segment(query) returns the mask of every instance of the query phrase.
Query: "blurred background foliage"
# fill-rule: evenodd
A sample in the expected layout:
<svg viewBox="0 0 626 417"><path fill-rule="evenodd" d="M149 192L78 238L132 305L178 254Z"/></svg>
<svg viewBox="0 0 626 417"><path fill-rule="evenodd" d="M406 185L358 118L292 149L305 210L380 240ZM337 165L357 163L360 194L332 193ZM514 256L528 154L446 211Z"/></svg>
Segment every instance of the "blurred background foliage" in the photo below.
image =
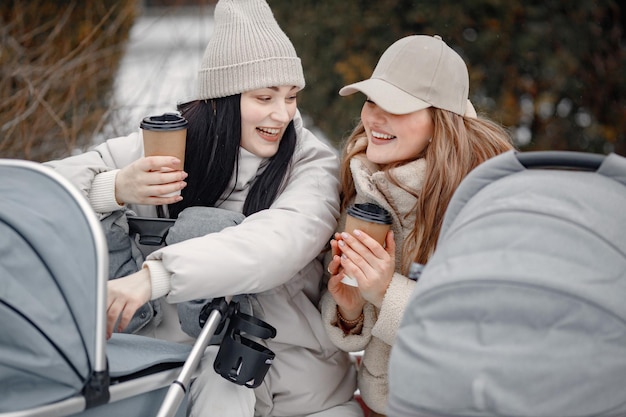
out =
<svg viewBox="0 0 626 417"><path fill-rule="evenodd" d="M0 3L0 157L17 158L41 161L66 156L74 150L89 146L95 133L101 129L108 111L113 82L131 28L138 10L138 1L100 0L94 1L4 0Z"/></svg>
<svg viewBox="0 0 626 417"><path fill-rule="evenodd" d="M339 1L301 0L295 2L280 0L269 0L277 19L292 40L303 61L307 86L299 97L299 106L334 143L340 143L354 125L364 99L362 94L341 98L337 92L344 85L369 77L379 57L390 44L401 37L412 34L438 34L466 60L470 74L470 97L478 111L509 127L519 147L525 150L573 150L626 155L626 56L623 27L624 12L616 0L471 0L460 2L453 0L387 0L383 1L363 0Z"/></svg>
<svg viewBox="0 0 626 417"><path fill-rule="evenodd" d="M421 0L268 0L280 24L292 40L303 62L307 86L298 98L301 109L332 143L338 146L353 127L364 99L361 94L341 98L337 91L344 85L369 77L380 55L395 40L410 34L438 34L466 60L470 74L470 97L478 111L508 127L522 150L573 150L626 155L626 52L624 48L624 11L617 0L532 0L524 1L492 0L441 0L437 2ZM57 0L3 0L0 4L0 157L19 158L42 161L65 156L76 150L88 147L100 132L110 110L112 86L133 22L144 7L204 4L213 4L216 0L93 0L88 2Z"/></svg>

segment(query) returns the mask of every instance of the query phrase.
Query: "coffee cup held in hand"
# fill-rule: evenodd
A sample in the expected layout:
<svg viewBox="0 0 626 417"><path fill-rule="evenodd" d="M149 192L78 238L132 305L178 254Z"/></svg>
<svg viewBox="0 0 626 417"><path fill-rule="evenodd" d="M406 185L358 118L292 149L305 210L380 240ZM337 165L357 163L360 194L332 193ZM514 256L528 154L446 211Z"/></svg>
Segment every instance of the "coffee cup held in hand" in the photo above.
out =
<svg viewBox="0 0 626 417"><path fill-rule="evenodd" d="M387 210L373 203L365 203L361 204L355 204L349 207L347 213L345 227L346 232L351 233L356 229L361 230L379 243L384 246L386 235L392 224L392 216ZM356 279L345 275L341 282L348 285L354 286L358 286Z"/></svg>
<svg viewBox="0 0 626 417"><path fill-rule="evenodd" d="M165 113L161 115L145 117L139 125L142 130L144 150L144 156L173 156L177 158L181 161L181 167L184 167L186 137L188 121L183 117L176 113ZM163 197L168 197L181 194L179 189L178 191L160 196Z"/></svg>

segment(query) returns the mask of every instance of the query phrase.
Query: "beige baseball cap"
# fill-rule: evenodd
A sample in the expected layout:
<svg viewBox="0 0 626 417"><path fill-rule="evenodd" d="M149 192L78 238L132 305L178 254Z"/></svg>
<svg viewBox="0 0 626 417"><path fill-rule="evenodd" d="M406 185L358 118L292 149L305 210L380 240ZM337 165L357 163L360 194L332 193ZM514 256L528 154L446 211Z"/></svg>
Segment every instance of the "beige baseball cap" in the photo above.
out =
<svg viewBox="0 0 626 417"><path fill-rule="evenodd" d="M467 67L463 59L438 36L412 35L403 38L395 42L384 52L369 79L345 86L338 93L344 97L360 91L384 110L393 114L408 114L431 106L464 115L468 106L469 78Z"/></svg>

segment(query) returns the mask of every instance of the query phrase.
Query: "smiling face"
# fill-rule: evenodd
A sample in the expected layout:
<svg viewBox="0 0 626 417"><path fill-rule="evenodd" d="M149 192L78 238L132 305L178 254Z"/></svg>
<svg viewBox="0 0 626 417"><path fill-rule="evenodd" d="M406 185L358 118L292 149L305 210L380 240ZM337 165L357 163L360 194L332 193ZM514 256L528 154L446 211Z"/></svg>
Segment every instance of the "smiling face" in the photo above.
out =
<svg viewBox="0 0 626 417"><path fill-rule="evenodd" d="M279 145L286 128L293 118L297 109L296 94L300 90L296 87L280 86L259 89L241 93L241 146L248 151L257 156L267 158L274 156L278 150Z"/></svg>
<svg viewBox="0 0 626 417"><path fill-rule="evenodd" d="M409 114L397 115L386 112L379 107L372 101L368 99L364 104L361 113L361 117L368 139L366 155L369 160L380 165L385 165L391 163L416 159L426 147L432 137L434 126L430 110L426 108Z"/></svg>

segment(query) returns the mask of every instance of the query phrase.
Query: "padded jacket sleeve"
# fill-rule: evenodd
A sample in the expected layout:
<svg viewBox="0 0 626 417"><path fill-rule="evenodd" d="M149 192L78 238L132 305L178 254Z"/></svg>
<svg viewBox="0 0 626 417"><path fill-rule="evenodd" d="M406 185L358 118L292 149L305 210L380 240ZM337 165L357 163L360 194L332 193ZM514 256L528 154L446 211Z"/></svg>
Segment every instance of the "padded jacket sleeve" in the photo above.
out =
<svg viewBox="0 0 626 417"><path fill-rule="evenodd" d="M211 298L238 294L259 293L282 285L317 257L327 243L336 226L339 213L339 203L338 158L335 152L306 129L302 129L288 176L282 191L270 208L249 216L239 225L225 230L168 246L150 254L147 261L153 282L153 298L167 294L167 301L172 303L201 298Z"/></svg>

